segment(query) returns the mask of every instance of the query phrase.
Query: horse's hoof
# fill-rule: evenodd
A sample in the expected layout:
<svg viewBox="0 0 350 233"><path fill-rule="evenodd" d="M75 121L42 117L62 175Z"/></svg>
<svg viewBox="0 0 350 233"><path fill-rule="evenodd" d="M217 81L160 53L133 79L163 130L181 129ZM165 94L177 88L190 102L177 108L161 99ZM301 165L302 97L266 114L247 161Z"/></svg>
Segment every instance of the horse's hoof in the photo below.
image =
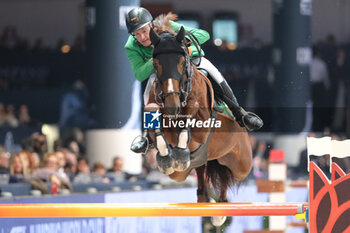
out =
<svg viewBox="0 0 350 233"><path fill-rule="evenodd" d="M222 226L225 222L227 218L226 216L212 216L211 219L212 224L216 227L218 227Z"/></svg>
<svg viewBox="0 0 350 233"><path fill-rule="evenodd" d="M174 163L174 161L171 155L171 154L165 156L161 156L159 152L158 152L156 156L159 171L160 171L165 174L169 175L173 173L174 173L174 167L173 169Z"/></svg>
<svg viewBox="0 0 350 233"><path fill-rule="evenodd" d="M222 226L225 222L227 218L226 216L212 216L211 219L212 224L216 227L218 227ZM209 199L210 203L216 203L216 202L211 196Z"/></svg>
<svg viewBox="0 0 350 233"><path fill-rule="evenodd" d="M180 171L178 172L185 171L188 167L189 169L190 163L190 161L183 163L182 163L178 161L174 161L174 170L176 171Z"/></svg>
<svg viewBox="0 0 350 233"><path fill-rule="evenodd" d="M183 171L187 169L190 165L190 152L188 148L180 148L176 146L175 148L174 146L172 153L173 151L174 163L174 167L175 171Z"/></svg>

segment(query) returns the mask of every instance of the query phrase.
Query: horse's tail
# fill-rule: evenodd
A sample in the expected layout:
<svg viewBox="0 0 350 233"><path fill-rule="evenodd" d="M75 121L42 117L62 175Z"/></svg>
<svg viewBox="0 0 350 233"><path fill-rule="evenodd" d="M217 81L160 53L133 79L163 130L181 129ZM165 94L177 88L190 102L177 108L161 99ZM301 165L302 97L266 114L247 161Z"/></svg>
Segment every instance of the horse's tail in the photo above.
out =
<svg viewBox="0 0 350 233"><path fill-rule="evenodd" d="M240 181L236 180L233 173L231 171L228 167L222 165L216 160L212 160L207 162L206 174L206 178L209 183L211 184L215 191L219 191L219 192L223 190L226 192L228 188L235 187L239 187L240 183Z"/></svg>

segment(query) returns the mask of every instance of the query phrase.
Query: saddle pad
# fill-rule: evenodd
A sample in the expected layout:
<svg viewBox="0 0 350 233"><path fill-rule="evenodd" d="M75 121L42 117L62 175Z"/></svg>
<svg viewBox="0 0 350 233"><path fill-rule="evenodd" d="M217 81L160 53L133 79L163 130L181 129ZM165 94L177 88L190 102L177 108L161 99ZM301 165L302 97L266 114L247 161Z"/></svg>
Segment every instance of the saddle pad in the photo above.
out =
<svg viewBox="0 0 350 233"><path fill-rule="evenodd" d="M231 111L228 107L228 106L224 101L220 100L214 100L214 104L215 108L216 108L218 109L218 113L221 114L222 114L232 119L233 121L235 118Z"/></svg>

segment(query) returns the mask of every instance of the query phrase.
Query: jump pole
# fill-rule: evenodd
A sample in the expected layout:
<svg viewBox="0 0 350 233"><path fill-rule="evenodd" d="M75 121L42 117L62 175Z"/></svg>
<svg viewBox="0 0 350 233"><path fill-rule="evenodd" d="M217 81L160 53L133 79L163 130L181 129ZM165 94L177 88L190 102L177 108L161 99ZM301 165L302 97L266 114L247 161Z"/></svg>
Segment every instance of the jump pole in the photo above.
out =
<svg viewBox="0 0 350 233"><path fill-rule="evenodd" d="M305 212L308 207L308 203L117 203L53 203L49 204L0 204L0 218L42 218L73 217L124 217L177 216L294 216Z"/></svg>

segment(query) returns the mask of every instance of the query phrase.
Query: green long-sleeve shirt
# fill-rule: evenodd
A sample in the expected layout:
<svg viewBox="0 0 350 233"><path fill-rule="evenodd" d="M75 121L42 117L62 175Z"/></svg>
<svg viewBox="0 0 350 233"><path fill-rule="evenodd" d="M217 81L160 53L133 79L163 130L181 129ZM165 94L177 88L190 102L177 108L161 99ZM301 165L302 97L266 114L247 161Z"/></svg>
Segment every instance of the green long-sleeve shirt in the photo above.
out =
<svg viewBox="0 0 350 233"><path fill-rule="evenodd" d="M134 37L130 35L124 47L136 79L141 82L147 79L154 72L154 68L152 62L153 47L151 46L146 47L141 45ZM191 32L198 40L200 44L202 44L207 41L210 37L209 33L204 30L187 27L174 21L170 21L171 24L174 30L177 31L179 30L181 26L184 26L185 30ZM198 56L199 52L196 47L192 43L192 52L191 56ZM204 52L202 51L201 55L204 56Z"/></svg>

